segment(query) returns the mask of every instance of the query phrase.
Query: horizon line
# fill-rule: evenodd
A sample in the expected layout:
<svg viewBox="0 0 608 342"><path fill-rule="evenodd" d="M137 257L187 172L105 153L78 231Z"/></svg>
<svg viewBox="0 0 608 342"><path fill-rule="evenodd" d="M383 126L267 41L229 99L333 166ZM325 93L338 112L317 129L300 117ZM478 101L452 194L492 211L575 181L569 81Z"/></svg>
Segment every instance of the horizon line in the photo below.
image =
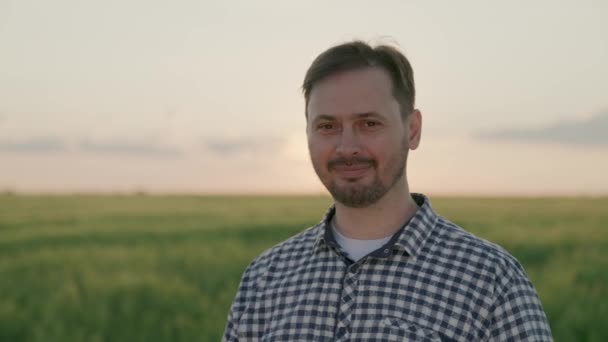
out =
<svg viewBox="0 0 608 342"><path fill-rule="evenodd" d="M140 189L126 190L40 190L36 191L26 190L17 190L8 189L0 191L0 196L21 196L25 197L46 196L127 196L172 197L189 196L212 197L324 197L331 198L330 194L326 192L302 191L187 191L164 191ZM608 192L604 193L598 193L578 192L580 193L566 192L561 193L555 192L540 192L520 193L512 192L506 193L494 192L434 192L424 192L425 195L431 198L530 198L608 198ZM411 193L418 193L416 190Z"/></svg>

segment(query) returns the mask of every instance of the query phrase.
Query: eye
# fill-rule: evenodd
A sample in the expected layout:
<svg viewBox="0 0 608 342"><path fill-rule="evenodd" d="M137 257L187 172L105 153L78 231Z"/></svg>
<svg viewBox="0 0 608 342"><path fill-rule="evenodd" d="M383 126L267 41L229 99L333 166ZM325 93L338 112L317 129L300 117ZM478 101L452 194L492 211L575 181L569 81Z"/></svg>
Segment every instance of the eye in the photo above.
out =
<svg viewBox="0 0 608 342"><path fill-rule="evenodd" d="M375 128L380 126L381 124L379 123L381 122L368 120L364 122L364 126L367 128Z"/></svg>
<svg viewBox="0 0 608 342"><path fill-rule="evenodd" d="M330 131L335 129L336 128L335 124L325 122L327 123L321 123L317 125L317 130L324 131Z"/></svg>

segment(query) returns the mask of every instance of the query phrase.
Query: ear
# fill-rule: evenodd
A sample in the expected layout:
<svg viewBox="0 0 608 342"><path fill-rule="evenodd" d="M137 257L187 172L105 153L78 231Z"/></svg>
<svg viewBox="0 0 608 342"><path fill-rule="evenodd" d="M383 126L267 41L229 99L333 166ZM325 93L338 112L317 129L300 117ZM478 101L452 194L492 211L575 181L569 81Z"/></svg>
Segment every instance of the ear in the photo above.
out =
<svg viewBox="0 0 608 342"><path fill-rule="evenodd" d="M409 116L407 125L408 131L408 141L409 149L414 150L419 146L421 135L422 121L422 117L421 113L418 109L414 109L414 110Z"/></svg>

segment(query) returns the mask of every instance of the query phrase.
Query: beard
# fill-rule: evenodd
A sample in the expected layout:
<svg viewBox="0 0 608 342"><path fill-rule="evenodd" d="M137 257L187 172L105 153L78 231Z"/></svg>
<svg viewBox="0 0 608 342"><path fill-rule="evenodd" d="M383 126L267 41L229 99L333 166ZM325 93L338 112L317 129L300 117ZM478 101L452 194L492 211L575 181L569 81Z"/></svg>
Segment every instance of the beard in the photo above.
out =
<svg viewBox="0 0 608 342"><path fill-rule="evenodd" d="M348 207L355 208L362 208L367 207L377 202L389 192L399 181L404 176L408 152L408 147L407 140L404 138L401 144L400 153L396 153L387 160L386 169L384 173L388 174L389 182L383 182L380 175L377 161L369 158L355 157L348 158L342 157L330 160L327 164L326 169L330 171L336 166L341 165L369 165L375 172L374 178L370 184L361 184L354 180L346 180L346 185L339 185L335 180L328 178L324 180L320 177L322 182L336 201ZM313 166L317 174L321 175L318 165L313 162Z"/></svg>

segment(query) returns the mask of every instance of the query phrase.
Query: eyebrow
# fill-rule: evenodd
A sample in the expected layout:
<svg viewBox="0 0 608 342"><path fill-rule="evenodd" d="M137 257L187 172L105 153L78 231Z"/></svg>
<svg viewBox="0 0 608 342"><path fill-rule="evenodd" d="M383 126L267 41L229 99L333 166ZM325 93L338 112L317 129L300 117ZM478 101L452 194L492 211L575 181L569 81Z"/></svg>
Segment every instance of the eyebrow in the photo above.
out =
<svg viewBox="0 0 608 342"><path fill-rule="evenodd" d="M382 118L382 116L376 112L364 112L362 113L357 113L352 115L353 117L358 118L368 118L373 117L378 118ZM332 115L324 114L319 114L319 115L315 117L314 122L324 120L332 121L336 119L336 117Z"/></svg>
<svg viewBox="0 0 608 342"><path fill-rule="evenodd" d="M315 117L314 122L324 120L330 121L335 120L335 116L324 114L320 114Z"/></svg>
<svg viewBox="0 0 608 342"><path fill-rule="evenodd" d="M375 117L376 118L382 118L382 116L376 112L364 112L366 113L361 113L355 114L356 117L361 118Z"/></svg>

